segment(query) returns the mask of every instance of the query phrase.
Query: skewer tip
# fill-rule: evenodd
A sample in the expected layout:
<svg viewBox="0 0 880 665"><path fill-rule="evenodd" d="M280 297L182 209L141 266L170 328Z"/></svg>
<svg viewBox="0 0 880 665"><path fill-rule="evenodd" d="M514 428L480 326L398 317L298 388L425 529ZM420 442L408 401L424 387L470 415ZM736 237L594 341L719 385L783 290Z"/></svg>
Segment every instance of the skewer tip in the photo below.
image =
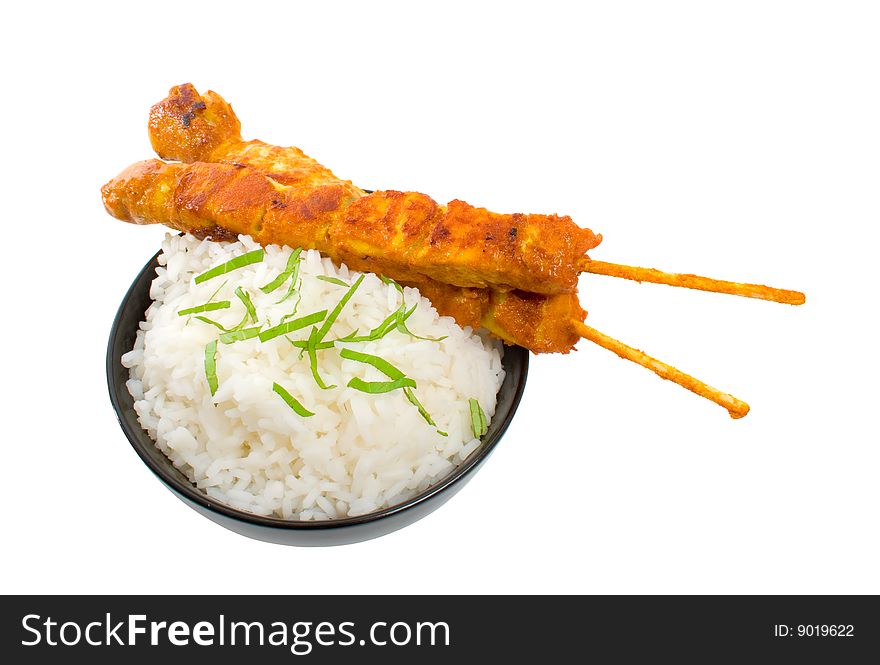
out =
<svg viewBox="0 0 880 665"><path fill-rule="evenodd" d="M574 318L571 322L574 329L582 338L587 339L625 359L633 362L652 371L663 379L671 381L692 392L725 408L733 419L739 419L747 415L750 409L749 405L743 401L729 394L723 392L681 371L670 365L650 356L639 350L629 346L587 325L581 321Z"/></svg>

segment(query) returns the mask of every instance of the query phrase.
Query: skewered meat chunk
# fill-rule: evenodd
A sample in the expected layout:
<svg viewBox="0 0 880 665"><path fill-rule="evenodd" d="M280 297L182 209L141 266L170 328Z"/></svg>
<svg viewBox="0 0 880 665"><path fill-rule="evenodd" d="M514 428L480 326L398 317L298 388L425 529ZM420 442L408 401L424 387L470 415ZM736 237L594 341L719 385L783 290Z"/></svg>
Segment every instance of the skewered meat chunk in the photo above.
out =
<svg viewBox="0 0 880 665"><path fill-rule="evenodd" d="M461 326L483 327L507 343L520 345L535 352L570 352L579 338L587 339L726 408L732 417L741 418L750 410L745 403L585 324L576 289L580 271L800 305L806 300L801 292L591 260L585 253L600 243L601 236L576 226L570 218L553 215L498 214L455 200L443 206L421 193L389 191L369 193L340 178L295 147L282 147L241 139L239 120L225 99L210 91L201 96L190 83L172 88L167 98L152 107L149 124L150 138L156 153L173 164L153 159L133 165L102 188L105 206L114 217L139 224L161 223L203 237L225 240L247 233L261 244L280 244L316 249L356 270L378 272L419 288L441 314L453 316Z"/></svg>
<svg viewBox="0 0 880 665"><path fill-rule="evenodd" d="M371 238L369 231L353 238L345 232L351 228L364 229L361 222L350 223L348 213L338 205L350 195L338 184L328 184L311 189L279 188L269 178L246 167L203 163L185 164L148 160L133 165L102 188L106 208L116 219L141 224L161 223L179 230L218 240L234 239L239 234L248 234L261 244L285 244L318 250L356 270L377 272L419 288L441 314L452 316L463 326L484 327L508 343L521 345L535 352L569 352L579 338L571 325L572 316L581 322L585 315L574 292L546 295L486 288L462 288L433 280L394 261L391 253L374 256L359 250L359 237ZM387 199L399 203L408 199L422 200L419 196L386 191Z"/></svg>
<svg viewBox="0 0 880 665"><path fill-rule="evenodd" d="M161 158L187 162L209 162L250 168L268 177L276 190L294 189L320 191L322 201L335 200L339 208L346 208L345 224L335 228L338 237L331 240L349 263L351 256L369 257L381 265L392 265L397 273L412 272L414 282L426 277L448 284L465 287L493 287L548 294L575 291L585 253L599 244L602 237L575 225L570 218L553 215L500 214L456 200L445 206L420 193L378 192L369 194L338 177L297 148L272 146L260 141L243 141L240 132L240 123L230 105L213 91L200 95L190 83L172 88L168 97L151 108L149 127L152 145ZM284 244L298 244L295 237Z"/></svg>

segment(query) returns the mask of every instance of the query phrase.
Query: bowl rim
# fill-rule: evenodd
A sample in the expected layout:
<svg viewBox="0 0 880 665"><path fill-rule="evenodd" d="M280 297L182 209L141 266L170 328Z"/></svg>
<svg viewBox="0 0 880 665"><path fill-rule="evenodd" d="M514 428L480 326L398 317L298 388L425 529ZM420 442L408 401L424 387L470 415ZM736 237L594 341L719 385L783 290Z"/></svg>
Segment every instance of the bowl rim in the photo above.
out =
<svg viewBox="0 0 880 665"><path fill-rule="evenodd" d="M144 443L123 418L122 411L125 406L121 404L115 390L114 371L120 360L114 353L114 342L122 332L121 321L129 303L147 272L156 271L161 248L142 268L127 290L115 314L108 341L105 363L110 400L118 422L131 446L145 465L169 488L186 499L211 512L239 522L287 531L320 531L359 526L410 511L458 483L476 469L492 452L507 430L519 406L528 376L529 352L520 347L504 345L505 353L517 353L520 357L520 379L515 386L510 409L505 415L493 437L481 442L480 446L460 464L440 480L402 503L362 515L324 520L305 521L258 515L231 507L197 489L191 481L183 483L170 472L171 460L165 465L152 458L144 448ZM140 429L154 447L155 443L145 430Z"/></svg>

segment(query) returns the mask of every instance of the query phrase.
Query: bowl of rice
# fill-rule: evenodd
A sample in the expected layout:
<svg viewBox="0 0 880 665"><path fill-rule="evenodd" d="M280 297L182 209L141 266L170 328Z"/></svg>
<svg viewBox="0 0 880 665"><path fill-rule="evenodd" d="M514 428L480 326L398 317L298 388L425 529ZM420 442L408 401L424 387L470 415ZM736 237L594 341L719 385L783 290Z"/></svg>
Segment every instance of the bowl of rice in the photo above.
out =
<svg viewBox="0 0 880 665"><path fill-rule="evenodd" d="M111 401L125 435L145 464L188 506L231 531L260 540L291 545L335 545L363 541L393 532L427 515L451 498L486 460L508 427L522 396L528 369L528 354L440 316L419 292L380 275L350 271L313 251L257 245L247 235L227 243L169 234L158 253L143 267L121 303L110 333L106 363Z"/></svg>

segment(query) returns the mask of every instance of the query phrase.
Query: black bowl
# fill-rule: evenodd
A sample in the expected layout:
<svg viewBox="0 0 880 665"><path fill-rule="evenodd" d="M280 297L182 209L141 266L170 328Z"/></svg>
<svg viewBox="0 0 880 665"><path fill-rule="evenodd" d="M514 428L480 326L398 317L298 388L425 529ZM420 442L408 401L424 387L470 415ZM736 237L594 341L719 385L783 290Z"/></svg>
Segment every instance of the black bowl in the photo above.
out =
<svg viewBox="0 0 880 665"><path fill-rule="evenodd" d="M134 449L148 467L187 505L220 525L240 534L264 541L290 545L315 546L347 544L379 537L411 524L438 508L460 490L489 456L510 424L522 396L528 372L528 352L520 347L506 346L503 361L506 374L500 390L495 414L479 448L449 474L421 493L398 505L366 515L323 521L295 521L256 515L230 507L210 497L188 480L155 445L150 436L141 428L133 407L133 399L126 388L129 372L120 362L121 356L132 349L139 324L151 302L149 291L158 263L158 252L143 268L125 295L112 325L106 360L106 368L111 401L123 431Z"/></svg>

